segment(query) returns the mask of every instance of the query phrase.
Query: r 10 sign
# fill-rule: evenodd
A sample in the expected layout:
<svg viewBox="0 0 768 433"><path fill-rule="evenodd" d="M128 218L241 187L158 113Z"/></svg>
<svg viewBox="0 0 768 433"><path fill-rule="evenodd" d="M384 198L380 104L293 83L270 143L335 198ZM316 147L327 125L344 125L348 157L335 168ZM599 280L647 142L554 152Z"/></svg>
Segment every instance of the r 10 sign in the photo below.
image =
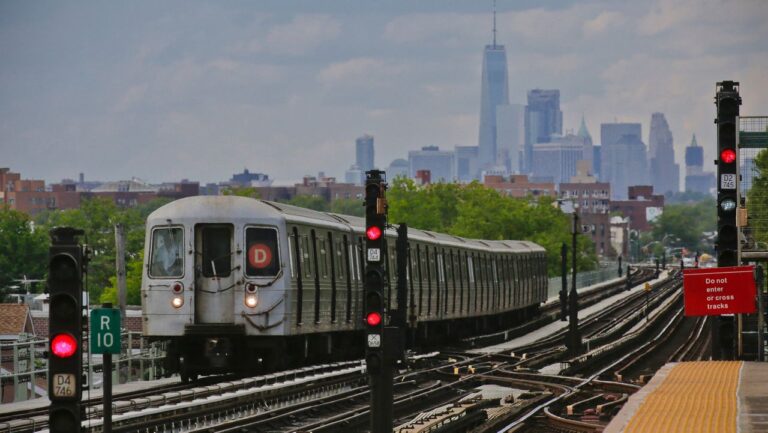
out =
<svg viewBox="0 0 768 433"><path fill-rule="evenodd" d="M121 343L120 338L120 312L118 309L104 308L92 310L90 324L90 344L91 352L97 354L103 354L107 353L114 354L120 354Z"/></svg>

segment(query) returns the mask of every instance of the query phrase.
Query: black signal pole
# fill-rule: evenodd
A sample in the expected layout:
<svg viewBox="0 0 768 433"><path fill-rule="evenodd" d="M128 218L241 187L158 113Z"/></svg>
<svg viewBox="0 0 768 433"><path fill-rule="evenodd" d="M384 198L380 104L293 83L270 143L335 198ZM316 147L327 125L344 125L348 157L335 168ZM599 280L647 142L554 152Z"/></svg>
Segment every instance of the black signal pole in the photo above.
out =
<svg viewBox="0 0 768 433"><path fill-rule="evenodd" d="M578 327L578 313L577 276L577 237L579 230L577 209L574 205L572 236L572 282L571 291L569 297L569 326L567 348L571 354L576 354L581 352L581 338Z"/></svg>
<svg viewBox="0 0 768 433"><path fill-rule="evenodd" d="M561 278L562 286L559 295L560 303L561 307L560 320L562 321L566 321L568 317L568 293L567 274L568 276L567 267L567 252L568 248L566 243L564 242L561 247Z"/></svg>

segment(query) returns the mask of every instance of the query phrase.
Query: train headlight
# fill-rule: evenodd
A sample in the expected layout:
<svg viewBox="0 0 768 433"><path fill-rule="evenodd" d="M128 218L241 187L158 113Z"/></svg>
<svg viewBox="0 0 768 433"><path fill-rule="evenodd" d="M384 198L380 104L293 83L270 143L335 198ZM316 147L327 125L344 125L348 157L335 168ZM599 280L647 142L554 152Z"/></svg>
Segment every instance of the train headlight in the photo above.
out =
<svg viewBox="0 0 768 433"><path fill-rule="evenodd" d="M171 301L172 306L175 308L179 308L183 306L184 302L184 300L182 296L174 296Z"/></svg>
<svg viewBox="0 0 768 433"><path fill-rule="evenodd" d="M255 293L253 294L247 294L245 297L244 302L247 307L252 308L256 307L258 303L257 295Z"/></svg>

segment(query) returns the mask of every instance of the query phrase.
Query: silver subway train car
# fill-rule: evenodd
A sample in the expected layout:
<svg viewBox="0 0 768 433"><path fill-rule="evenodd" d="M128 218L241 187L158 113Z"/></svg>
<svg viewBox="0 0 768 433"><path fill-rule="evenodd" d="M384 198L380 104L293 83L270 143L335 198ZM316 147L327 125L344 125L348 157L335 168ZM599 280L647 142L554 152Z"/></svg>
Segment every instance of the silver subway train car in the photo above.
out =
<svg viewBox="0 0 768 433"><path fill-rule="evenodd" d="M154 211L147 220L142 290L143 332L147 336L170 340L169 370L180 372L185 380L203 372L246 372L299 364L307 360L324 361L362 355L362 293L364 222L362 218L313 211L284 204L233 196L197 196L174 201ZM474 240L409 228L408 287L408 316L412 334L423 341L450 338L521 323L536 314L540 303L546 301L547 277L545 250L532 242ZM395 230L387 230L384 262L388 275L387 304L394 308L396 275Z"/></svg>

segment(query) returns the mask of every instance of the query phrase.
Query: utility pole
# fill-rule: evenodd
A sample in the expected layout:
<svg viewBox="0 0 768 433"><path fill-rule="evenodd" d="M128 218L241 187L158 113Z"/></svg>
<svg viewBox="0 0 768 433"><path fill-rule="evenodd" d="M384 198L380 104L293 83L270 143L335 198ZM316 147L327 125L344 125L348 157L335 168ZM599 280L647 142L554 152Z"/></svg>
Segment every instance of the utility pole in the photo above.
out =
<svg viewBox="0 0 768 433"><path fill-rule="evenodd" d="M125 254L125 236L123 224L118 223L114 226L115 232L116 258L117 293L118 305L120 312L121 318L125 323L126 306L127 302L126 285Z"/></svg>

